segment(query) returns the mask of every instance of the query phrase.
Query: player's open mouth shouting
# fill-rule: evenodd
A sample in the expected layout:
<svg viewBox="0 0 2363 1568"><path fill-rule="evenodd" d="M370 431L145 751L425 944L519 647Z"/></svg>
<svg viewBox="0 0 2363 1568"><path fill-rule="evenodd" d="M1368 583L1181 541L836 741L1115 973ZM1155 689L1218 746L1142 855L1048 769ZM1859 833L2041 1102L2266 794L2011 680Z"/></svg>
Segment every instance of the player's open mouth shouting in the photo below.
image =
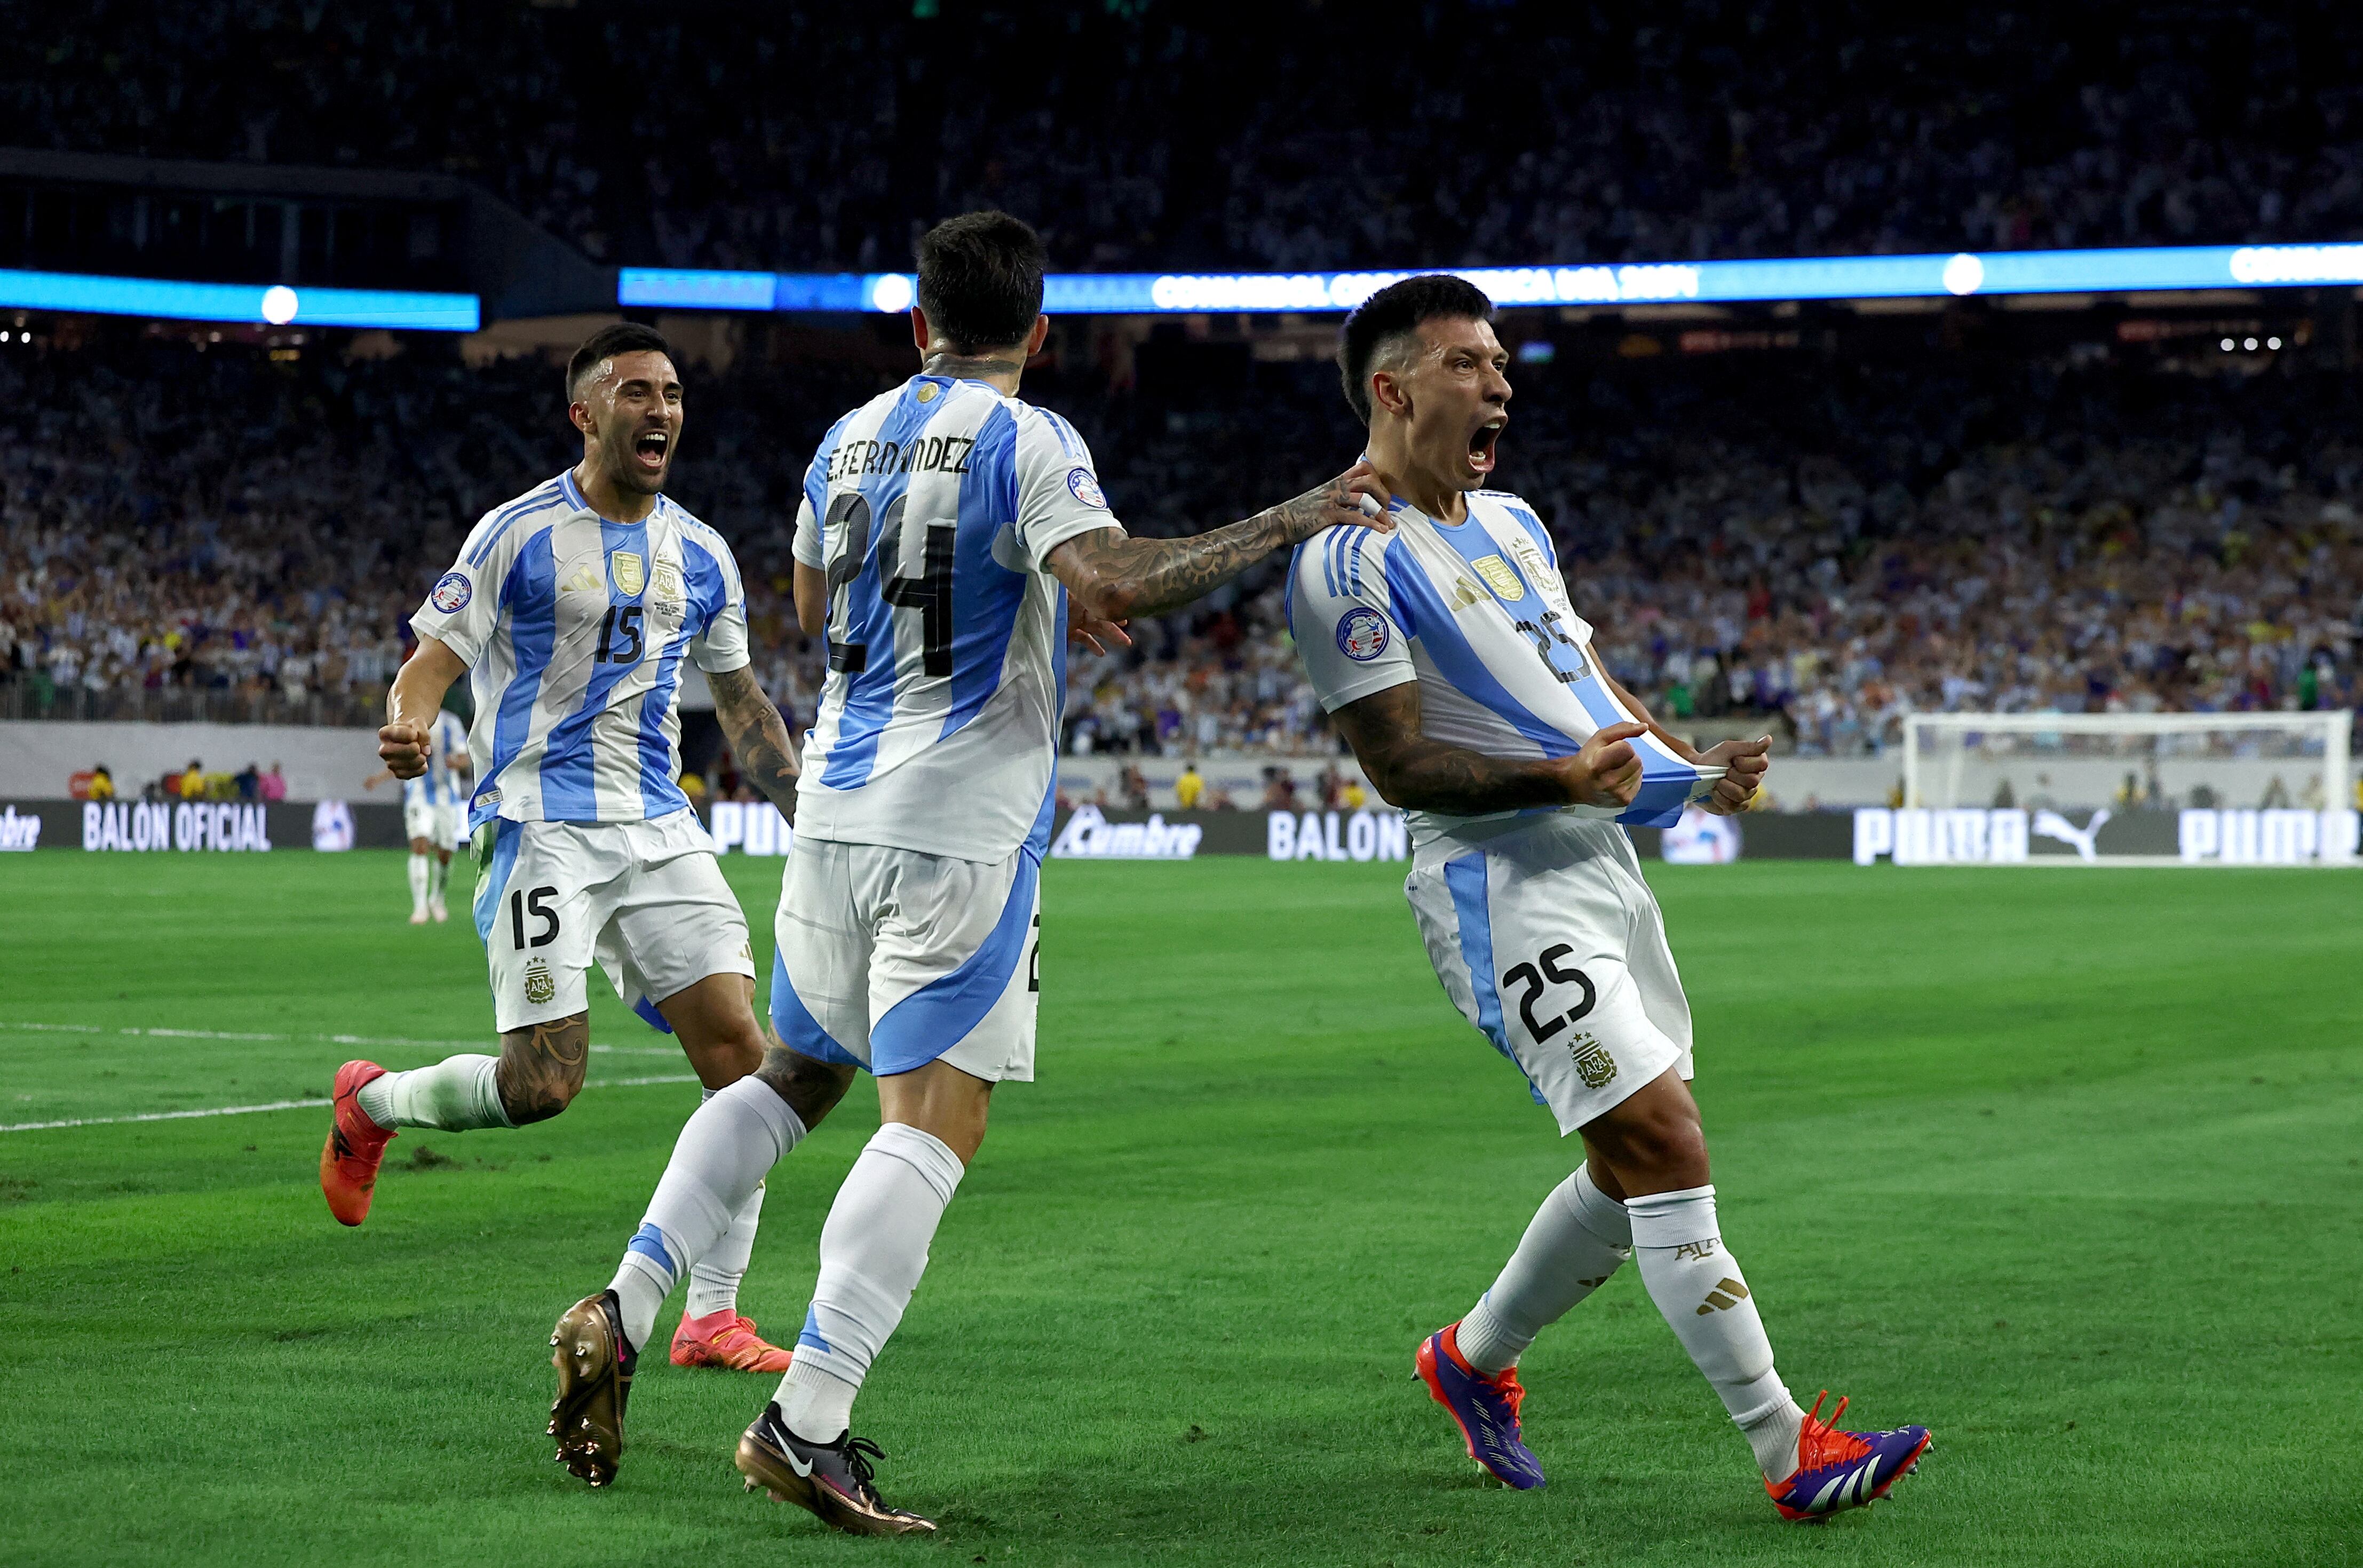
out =
<svg viewBox="0 0 2363 1568"><path fill-rule="evenodd" d="M631 449L635 466L651 478L661 478L667 464L671 450L671 435L669 429L661 426L643 430L635 439Z"/></svg>
<svg viewBox="0 0 2363 1568"><path fill-rule="evenodd" d="M1479 477L1492 473L1496 464L1495 447L1507 418L1506 413L1495 408L1481 415L1470 433L1469 442L1469 467Z"/></svg>

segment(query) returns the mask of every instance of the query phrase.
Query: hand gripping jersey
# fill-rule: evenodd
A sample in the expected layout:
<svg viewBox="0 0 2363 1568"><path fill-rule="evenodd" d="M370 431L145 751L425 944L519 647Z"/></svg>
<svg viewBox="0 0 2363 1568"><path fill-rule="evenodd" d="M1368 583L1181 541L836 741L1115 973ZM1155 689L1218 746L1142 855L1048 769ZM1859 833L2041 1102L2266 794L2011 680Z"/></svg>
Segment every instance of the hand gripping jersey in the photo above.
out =
<svg viewBox="0 0 2363 1568"><path fill-rule="evenodd" d="M743 591L735 560L718 534L665 497L641 524L604 520L588 505L570 472L484 515L411 623L419 635L443 640L471 668L476 712L471 736L475 785L468 821L471 831L497 817L516 822L627 823L658 819L689 807L677 783L680 668L684 654L711 675L749 664Z"/></svg>
<svg viewBox="0 0 2363 1568"><path fill-rule="evenodd" d="M427 772L418 778L403 781L405 807L441 808L462 804L467 793L464 780L450 768L450 758L469 752L468 732L454 713L439 711L433 727Z"/></svg>
<svg viewBox="0 0 2363 1568"><path fill-rule="evenodd" d="M987 862L999 862L1033 840L1046 848L1065 673L1066 594L1044 566L1056 546L1088 531L1120 526L1106 507L1087 447L1067 422L978 381L920 375L848 414L826 435L808 470L793 547L797 561L826 573L828 673L804 757L797 824L800 835Z"/></svg>
<svg viewBox="0 0 2363 1568"><path fill-rule="evenodd" d="M1355 526L1327 530L1301 545L1292 566L1287 603L1291 632L1326 712L1414 679L1418 681L1424 736L1499 758L1570 756L1599 728L1634 718L1599 677L1590 626L1570 607L1549 539L1531 508L1513 494L1479 490L1467 497L1468 520L1457 526L1441 525L1399 499L1389 507L1397 527L1391 536ZM1564 806L1572 814L1654 826L1671 825L1688 801L1708 795L1721 769L1701 770L1647 734L1633 741L1645 764L1644 783L1630 809ZM1482 843L1533 812L1507 812L1475 818L1407 812L1415 845Z"/></svg>

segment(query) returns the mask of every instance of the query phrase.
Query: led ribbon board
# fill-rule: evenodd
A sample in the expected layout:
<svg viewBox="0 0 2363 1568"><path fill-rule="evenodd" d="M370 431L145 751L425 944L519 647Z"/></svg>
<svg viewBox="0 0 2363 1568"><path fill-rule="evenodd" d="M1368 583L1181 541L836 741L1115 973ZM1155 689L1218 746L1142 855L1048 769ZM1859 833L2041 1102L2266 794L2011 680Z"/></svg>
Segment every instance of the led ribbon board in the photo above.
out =
<svg viewBox="0 0 2363 1568"><path fill-rule="evenodd" d="M0 270L0 307L256 325L289 325L472 333L480 328L479 296L469 294L205 283L77 274Z"/></svg>
<svg viewBox="0 0 2363 1568"><path fill-rule="evenodd" d="M1473 282L1502 306L1693 303L1727 304L1881 298L2172 291L2363 283L2363 245L2194 247L1757 259L1678 263L1601 264L1448 270ZM1326 273L1051 274L1046 279L1044 309L1054 315L1127 315L1343 311L1413 271L1394 271ZM816 274L626 269L619 272L618 303L624 306L749 311L905 311L914 301L912 274Z"/></svg>

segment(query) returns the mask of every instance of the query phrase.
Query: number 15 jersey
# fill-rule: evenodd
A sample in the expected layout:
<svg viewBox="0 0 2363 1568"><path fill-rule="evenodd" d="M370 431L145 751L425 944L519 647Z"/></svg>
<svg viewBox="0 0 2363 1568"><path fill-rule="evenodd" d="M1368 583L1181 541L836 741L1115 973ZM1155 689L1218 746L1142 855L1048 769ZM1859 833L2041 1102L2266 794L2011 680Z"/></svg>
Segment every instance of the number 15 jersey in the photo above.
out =
<svg viewBox="0 0 2363 1568"><path fill-rule="evenodd" d="M793 548L797 562L826 574L828 670L799 783L798 832L824 840L884 845L982 862L1001 862L1028 842L1046 848L1065 677L1066 594L1044 565L1058 545L1093 529L1115 528L1085 445L1066 421L977 381L920 375L851 412L826 434L808 469Z"/></svg>

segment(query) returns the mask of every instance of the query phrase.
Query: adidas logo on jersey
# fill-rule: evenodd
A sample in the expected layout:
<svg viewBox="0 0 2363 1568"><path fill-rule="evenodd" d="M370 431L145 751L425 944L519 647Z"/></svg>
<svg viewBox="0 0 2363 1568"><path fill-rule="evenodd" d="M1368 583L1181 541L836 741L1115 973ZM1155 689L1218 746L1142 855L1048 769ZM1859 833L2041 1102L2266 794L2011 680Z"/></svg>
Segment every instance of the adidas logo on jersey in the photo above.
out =
<svg viewBox="0 0 2363 1568"><path fill-rule="evenodd" d="M1483 588L1466 576L1455 578L1448 607L1455 613L1474 604L1484 602L1488 597Z"/></svg>
<svg viewBox="0 0 2363 1568"><path fill-rule="evenodd" d="M560 592L588 592L600 593L605 591L605 585L600 576L585 562L577 566L576 571L560 586Z"/></svg>

